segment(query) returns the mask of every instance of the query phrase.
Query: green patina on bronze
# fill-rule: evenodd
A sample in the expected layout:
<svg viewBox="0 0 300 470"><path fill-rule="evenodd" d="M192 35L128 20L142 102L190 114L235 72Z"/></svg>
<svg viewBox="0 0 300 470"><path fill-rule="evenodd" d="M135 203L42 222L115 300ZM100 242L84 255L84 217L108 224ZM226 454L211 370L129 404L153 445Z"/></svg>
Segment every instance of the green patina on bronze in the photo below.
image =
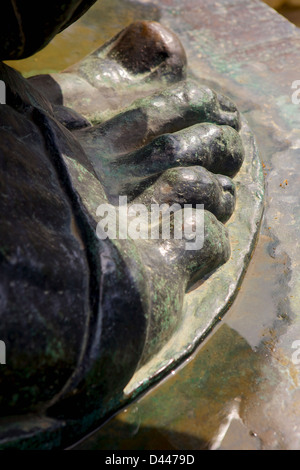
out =
<svg viewBox="0 0 300 470"><path fill-rule="evenodd" d="M209 336L192 360L144 398L129 407L79 448L128 449L208 449L213 448L235 450L299 449L299 366L292 363L293 341L299 340L299 181L299 105L291 105L292 83L299 78L300 42L299 30L261 2L237 0L232 2L179 1L173 0L174 12L169 9L168 2L164 0L162 21L179 34L186 48L193 75L218 90L226 89L246 116L255 134L264 163L264 171L267 188L265 214L257 246L237 298L220 324ZM223 440L216 442L233 409L237 412Z"/></svg>
<svg viewBox="0 0 300 470"><path fill-rule="evenodd" d="M211 213L206 214L206 239L207 258L188 258L180 244L174 246L173 253L176 259L171 265L154 262L155 257L160 259L157 245L138 242L135 247L131 240L98 242L93 231L97 223L95 209L114 194L112 186L106 180L112 171L98 166L116 154L114 149L108 159L99 150L99 157L90 151L92 130L88 126L73 133L84 148L74 146L68 132L58 123L49 110L45 111L37 95L36 100L29 99L28 105L33 107L34 123L44 137L49 153L47 157L53 166L58 187L64 188L62 199L74 218L68 217L70 224L65 230L77 251L77 259L83 264L77 272L89 273L89 290L85 293L87 300L84 306L87 326L81 341L75 369L61 390L59 382L54 381L58 391L45 406L47 413L56 419L7 419L3 424L2 447L13 448L56 447L65 445L89 431L110 414L131 401L164 376L191 354L228 308L234 298L247 266L255 244L263 209L263 179L261 165L253 136L243 117L240 135L243 146L232 140L232 128L218 144L223 154L241 153L242 146L246 152L244 162L241 166L244 155L228 169L228 176L233 177L237 193L237 208L227 224L232 253L228 261L229 245L224 228ZM155 155L162 155L167 159L175 154L177 164L192 165L205 154L209 154L209 169L216 172L222 162L210 160L209 144L192 155L183 152L180 145L194 129L182 133L173 123L165 138L156 137L154 126L144 142L142 152L134 148L134 137L128 136L127 161L134 169L140 153L149 156L149 163ZM117 294L124 307L120 310L126 323L125 331L131 335L133 342L141 336L133 355L133 347L123 350L121 340L124 332L117 330L118 320L113 324L117 340L108 346L99 346L98 355L89 354L89 341L94 339L99 323L93 330L93 323L97 317L95 299L104 284L108 298ZM186 101L189 107L184 122L186 127L200 123L198 129L203 131L202 121L230 125L238 131L239 127L233 105L211 92L205 92L197 107L192 101ZM159 63L159 75L138 76L132 85L138 97L174 81L174 70L180 65L177 80L185 74L184 55L179 55L175 39L176 49L168 51L170 57L176 60L166 67L164 62ZM168 105L174 114L181 114L181 107L172 101L178 90L172 88L163 95L167 105L160 118L161 129L168 129ZM151 99L133 104L125 118L126 125L135 124L131 117L135 109L145 108L145 115L151 118L153 107ZM53 349L53 341L48 336L46 366L51 368L50 358L56 361L67 351L67 345ZM120 163L114 179L122 188L127 177L130 184L130 172ZM114 311L114 304L103 300L102 322ZM135 314L140 325L131 330L129 317L124 314L126 310ZM110 109L112 122L122 121L121 108ZM101 257L110 259L113 270L101 270ZM120 108L133 99L131 95L125 96L120 86ZM131 185L132 202L146 193ZM76 72L84 70L78 65L66 72L62 80ZM200 285L184 295L185 291L197 279ZM162 171L173 165L162 161L157 167ZM94 80L93 68L86 77L88 83ZM147 175L153 176L158 172L154 164ZM183 85L184 90L196 90L195 85ZM109 364L115 368L115 377L110 376ZM102 127L96 128L102 138L105 122ZM160 181L153 177L152 183L159 186ZM143 22L132 29L147 27ZM29 83L36 84L38 90L41 83L33 80ZM228 116L222 112L229 106ZM60 83L60 76L51 76ZM82 113L90 119L93 114ZM226 175L226 161L222 168ZM99 408L99 395L103 400ZM66 296L68 303L72 300L70 296ZM69 368L75 364L73 357ZM102 273L106 281L102 285ZM78 108L87 104L82 101ZM125 395L121 392L126 384ZM125 374L121 379L117 373ZM216 141L211 140L211 148ZM128 285L132 291L128 294ZM130 303L132 297L134 308Z"/></svg>

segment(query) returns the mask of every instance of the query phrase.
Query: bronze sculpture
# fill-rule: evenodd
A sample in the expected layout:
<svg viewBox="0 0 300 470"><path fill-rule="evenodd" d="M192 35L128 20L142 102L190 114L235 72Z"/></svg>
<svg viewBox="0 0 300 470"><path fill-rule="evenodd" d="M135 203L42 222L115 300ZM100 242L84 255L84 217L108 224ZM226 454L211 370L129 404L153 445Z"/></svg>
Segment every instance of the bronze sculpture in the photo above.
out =
<svg viewBox="0 0 300 470"><path fill-rule="evenodd" d="M15 71L1 63L0 78L6 84L7 104L0 107L2 180L1 243L2 298L0 339L7 345L8 364L1 375L0 409L3 416L37 412L61 419L76 419L101 408L103 413L110 408L110 400L117 401L136 369L147 362L167 341L178 326L181 317L184 293L198 281L205 278L230 258L230 245L224 224L234 212L236 193L232 179L240 170L244 157L240 115L234 104L227 98L185 79L186 60L183 48L175 35L157 23L138 22L132 25L103 47L76 66L62 74L24 79ZM184 247L184 240L98 240L96 208L105 203L117 204L119 195L128 196L129 203L141 203L147 206L153 203L201 204L205 204L205 240L202 250L188 252ZM52 2L45 37L43 24L38 32L29 33L30 19L16 2L7 2L7 14L23 19L24 30L19 31L19 42L2 41L1 59L18 58L34 52L57 31L68 24L93 2L70 1L59 23L57 19L56 2ZM188 224L195 226L195 209ZM10 33L3 28L6 39Z"/></svg>

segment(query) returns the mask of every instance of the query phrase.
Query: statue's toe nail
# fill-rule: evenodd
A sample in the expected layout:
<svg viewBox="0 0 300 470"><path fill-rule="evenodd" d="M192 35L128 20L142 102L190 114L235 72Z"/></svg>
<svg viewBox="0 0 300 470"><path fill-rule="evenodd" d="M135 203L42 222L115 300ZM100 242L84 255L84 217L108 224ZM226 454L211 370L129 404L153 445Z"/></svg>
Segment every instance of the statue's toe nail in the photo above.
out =
<svg viewBox="0 0 300 470"><path fill-rule="evenodd" d="M134 73L144 73L152 71L156 67L165 62L169 61L171 66L173 64L177 66L181 65L182 69L186 64L186 57L184 49L176 35L160 24L155 22L145 21L137 21L129 26L121 33L112 49L107 56L118 60L125 68Z"/></svg>

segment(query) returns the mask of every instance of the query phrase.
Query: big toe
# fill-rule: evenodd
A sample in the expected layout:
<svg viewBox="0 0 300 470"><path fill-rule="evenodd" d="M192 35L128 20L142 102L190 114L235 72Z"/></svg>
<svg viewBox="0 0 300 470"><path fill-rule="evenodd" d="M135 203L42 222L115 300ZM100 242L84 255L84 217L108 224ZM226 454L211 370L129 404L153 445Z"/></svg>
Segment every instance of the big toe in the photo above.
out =
<svg viewBox="0 0 300 470"><path fill-rule="evenodd" d="M120 63L128 70L136 74L150 72L159 67L161 72L176 76L177 79L184 77L186 62L186 55L183 46L175 34L157 22L139 21L132 24L122 31L109 52L108 57L115 59Z"/></svg>

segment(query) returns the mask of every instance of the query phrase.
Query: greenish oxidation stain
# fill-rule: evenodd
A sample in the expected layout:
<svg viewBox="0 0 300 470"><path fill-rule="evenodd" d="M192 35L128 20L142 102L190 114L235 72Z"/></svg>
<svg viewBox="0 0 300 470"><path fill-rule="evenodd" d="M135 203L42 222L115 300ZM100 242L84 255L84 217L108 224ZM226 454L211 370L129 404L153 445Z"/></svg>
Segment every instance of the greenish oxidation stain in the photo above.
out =
<svg viewBox="0 0 300 470"><path fill-rule="evenodd" d="M163 277L156 276L152 284L154 296L152 297L154 302L159 298L158 293L163 292L164 294L158 307L153 313L154 323L159 325L159 329L162 336L167 335L169 337L178 323L178 313L181 306L180 298L177 292L177 287L174 288L173 283L167 282ZM151 339L149 343L149 350L155 350L161 341L161 337L156 337L156 335L151 335Z"/></svg>
<svg viewBox="0 0 300 470"><path fill-rule="evenodd" d="M188 411L187 406L191 406L193 400L197 400L199 389L204 395L204 401L209 398L211 394L221 398L216 389L216 384L212 383L213 377L221 378L224 384L227 385L228 377L222 376L222 371L226 369L224 362L221 362L222 367L211 367L214 363L211 358L214 348L218 354L215 358L215 362L222 353L222 348L220 344L214 344L211 351L208 355L202 357L203 360L199 369L195 369L190 377L186 376L188 381L183 380L184 388L176 387L171 394L171 399L167 398L169 403L165 404L163 398L156 398L147 406L142 414L146 422L150 423L149 426L153 425L152 417L156 420L162 421L162 426L169 420L173 409L173 404L175 399L175 395L180 393L184 395L185 391L189 386L194 387L197 393L194 393L192 400L188 399L188 403L183 401L182 413L180 413L181 418ZM166 305L172 299L176 310L178 306L179 299L173 291L171 286L166 287L161 279L159 287L165 287L165 302L160 313L162 322L162 326L167 332L172 326L172 322L176 315L170 317L170 313L167 309ZM101 412L97 411L85 417L81 425L83 431L88 430L90 425L102 414L105 414L106 410L116 409L120 402L120 397L116 397L114 403L109 405L101 410ZM233 381L238 380L242 377L249 384L252 378L251 371L245 369L241 371L241 367L237 367L237 369L233 369L231 377ZM89 172L74 162L75 167L78 172L77 178L80 183L84 183L85 178ZM245 356L250 355L248 345L243 344L238 351L238 357L240 361ZM56 345L49 345L49 350L46 352L54 357L62 350ZM139 256L135 251L128 248L127 255L133 257L136 262L140 263ZM229 346L234 340L234 335L225 334L225 340ZM100 378L92 375L88 385L92 386ZM200 422L205 422L205 416L201 415L201 411L198 410ZM134 415L131 415L131 423L137 426L139 422L135 420ZM200 439L209 440L209 430L205 436L200 435ZM232 357L227 352L227 361L231 361ZM222 414L216 403L216 413ZM233 387L234 391L239 391L239 387ZM206 366L212 372L205 370ZM184 429L182 423L180 432ZM94 249L96 257L98 251ZM116 7L116 2L112 2ZM121 28L118 24L118 30ZM88 188L87 191L93 191ZM178 423L175 419L174 423ZM205 429L202 433L205 434ZM245 358L245 364L247 362ZM142 280L142 275L140 279Z"/></svg>
<svg viewBox="0 0 300 470"><path fill-rule="evenodd" d="M45 352L45 354L47 358L47 362L52 360L55 364L60 358L64 357L65 353L65 349L63 344L60 342L58 338L56 338L56 339L50 342L50 341L47 342L47 346Z"/></svg>
<svg viewBox="0 0 300 470"><path fill-rule="evenodd" d="M72 162L78 173L78 175L77 177L80 182L83 182L86 176L87 178L89 174L89 171L85 168L78 162L76 160L72 160Z"/></svg>

